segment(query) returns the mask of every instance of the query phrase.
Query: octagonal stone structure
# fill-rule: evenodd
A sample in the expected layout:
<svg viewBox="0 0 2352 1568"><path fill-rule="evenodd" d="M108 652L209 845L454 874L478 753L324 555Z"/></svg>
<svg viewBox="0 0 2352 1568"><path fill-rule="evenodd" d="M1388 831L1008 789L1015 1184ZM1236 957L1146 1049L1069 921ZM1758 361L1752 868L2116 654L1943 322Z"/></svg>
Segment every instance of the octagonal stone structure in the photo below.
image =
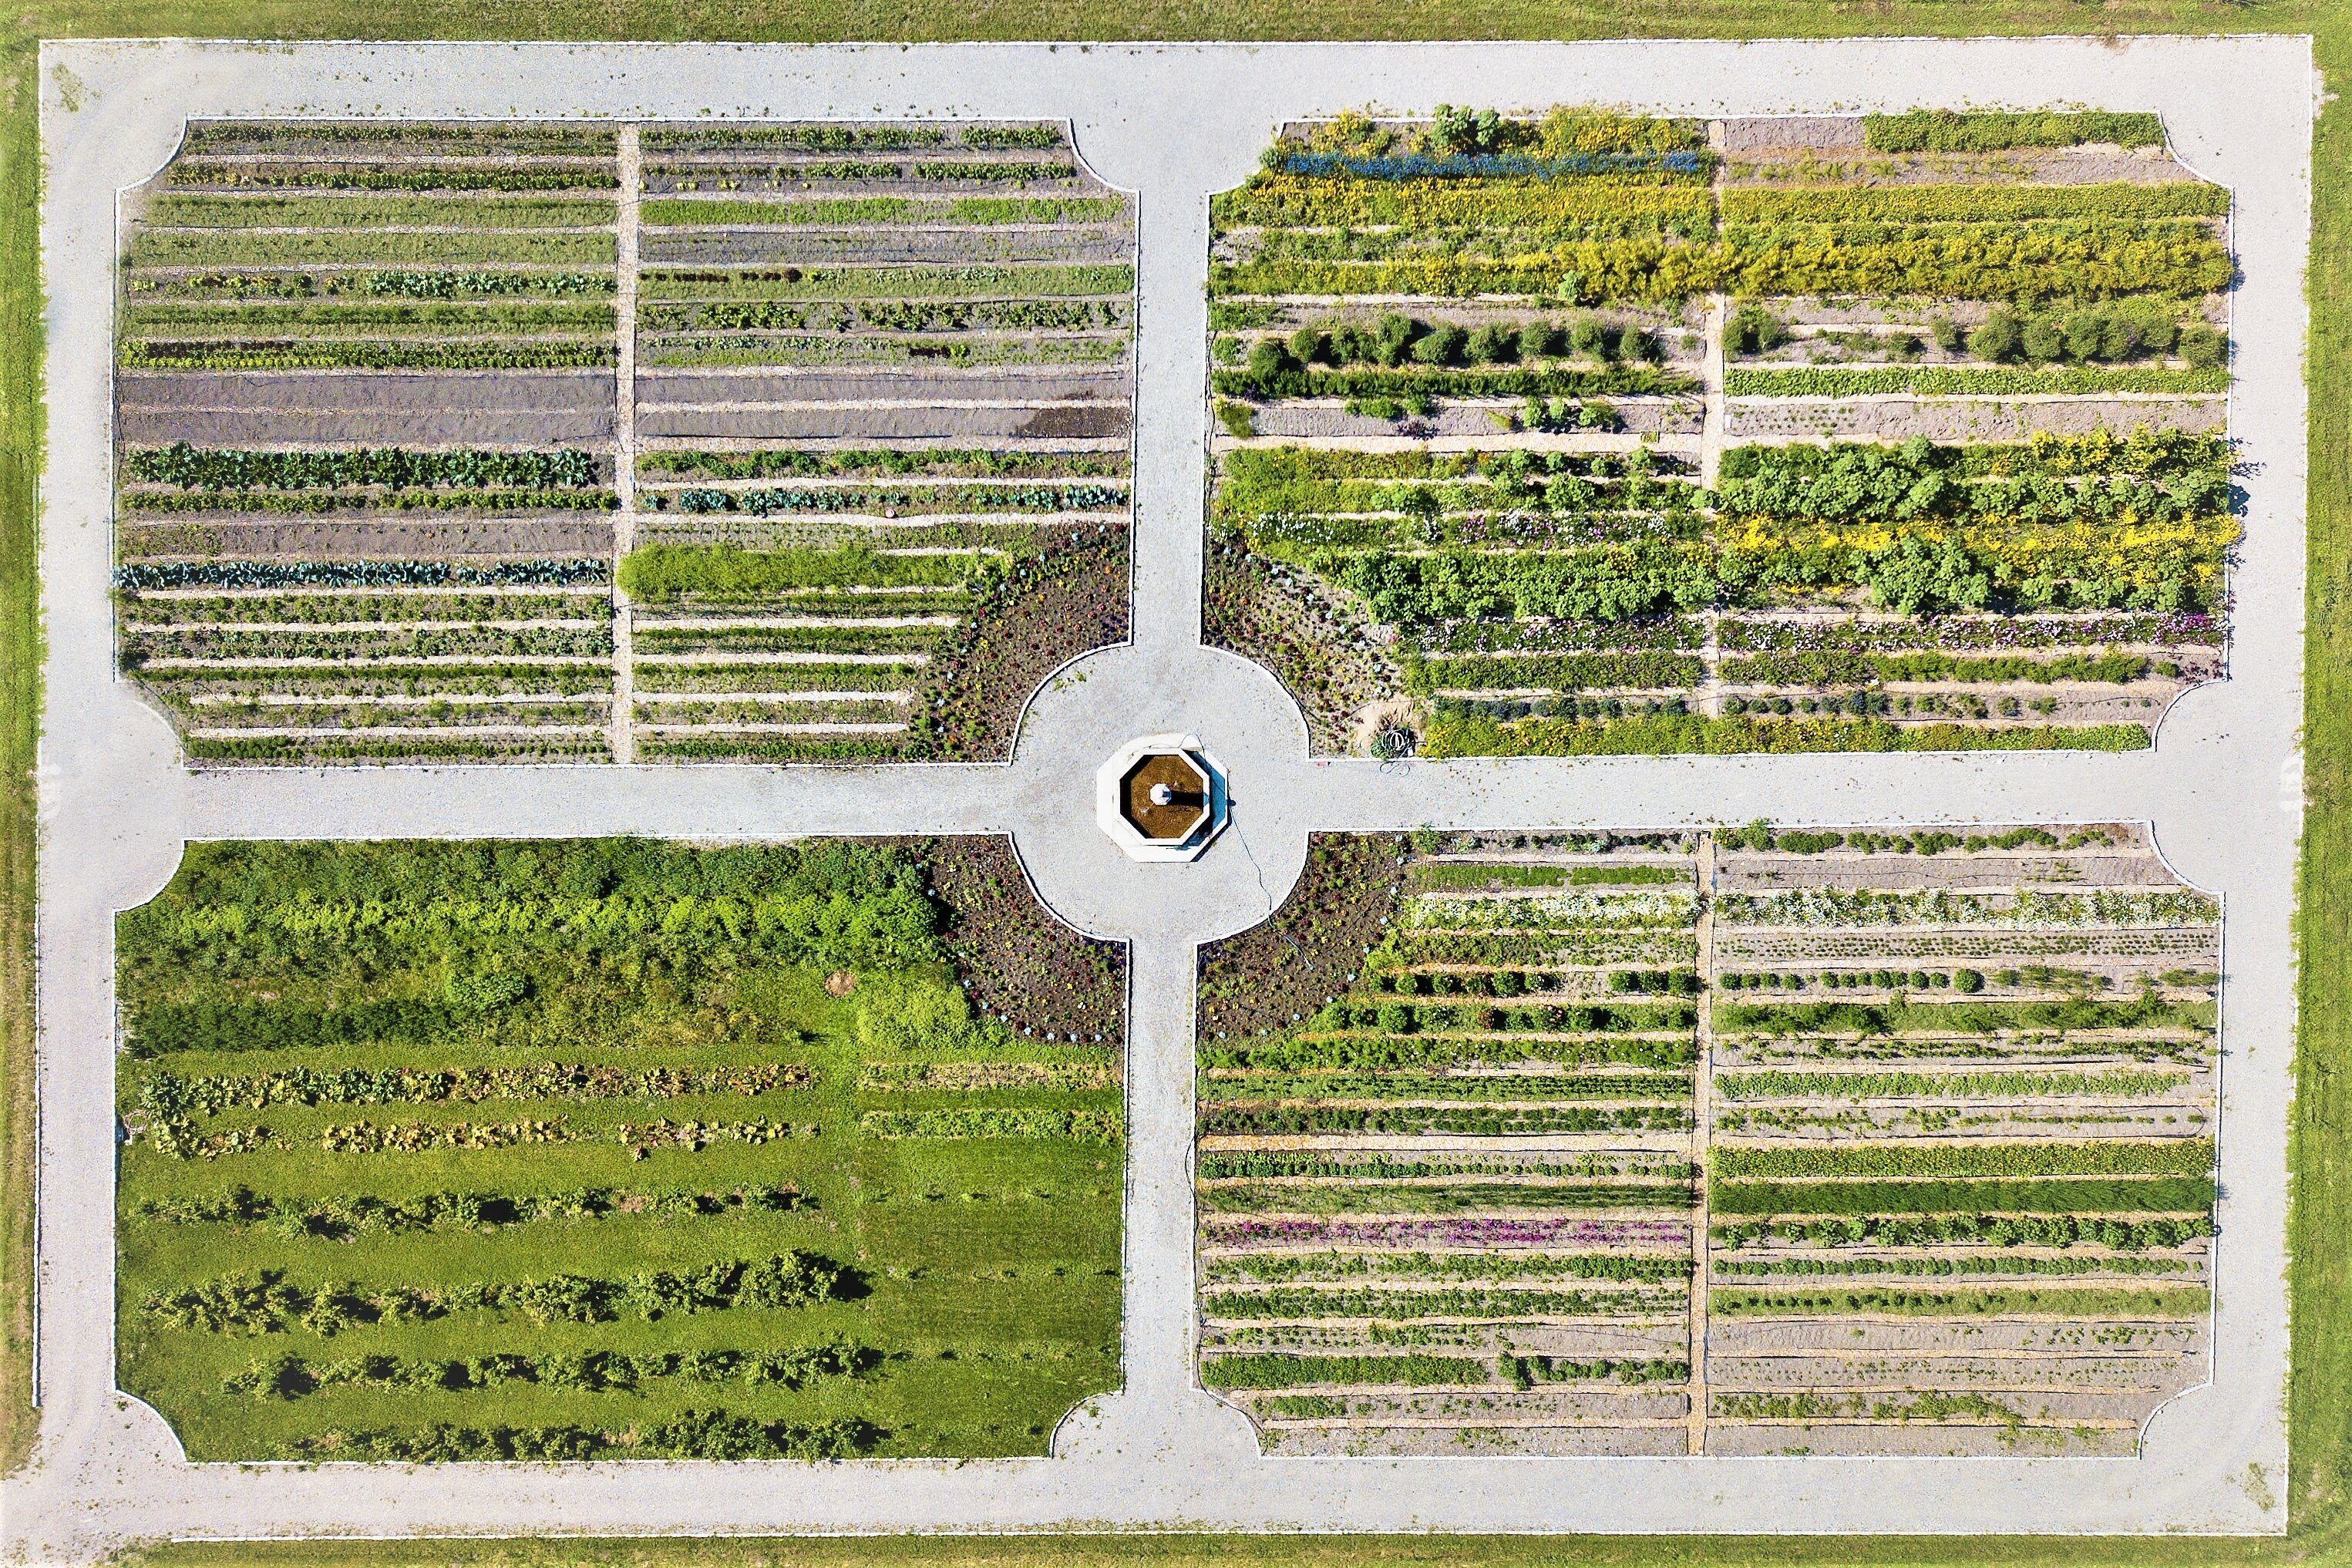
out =
<svg viewBox="0 0 2352 1568"><path fill-rule="evenodd" d="M1097 824L1132 859L1149 862L1183 862L1196 859L1223 829L1229 816L1223 768L1206 752L1196 736L1171 733L1141 737L1125 743L1102 764L1097 778Z"/></svg>

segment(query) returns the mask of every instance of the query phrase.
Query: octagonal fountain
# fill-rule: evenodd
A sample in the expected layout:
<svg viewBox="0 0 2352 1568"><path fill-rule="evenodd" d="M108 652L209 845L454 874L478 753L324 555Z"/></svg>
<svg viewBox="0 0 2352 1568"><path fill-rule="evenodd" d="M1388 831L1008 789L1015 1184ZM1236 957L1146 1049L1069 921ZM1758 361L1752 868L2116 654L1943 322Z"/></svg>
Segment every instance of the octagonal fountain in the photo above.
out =
<svg viewBox="0 0 2352 1568"><path fill-rule="evenodd" d="M1140 861L1180 862L1196 859L1226 826L1228 808L1224 773L1194 735L1164 734L1139 738L1119 748L1097 771L1097 812L1098 826L1131 858Z"/></svg>

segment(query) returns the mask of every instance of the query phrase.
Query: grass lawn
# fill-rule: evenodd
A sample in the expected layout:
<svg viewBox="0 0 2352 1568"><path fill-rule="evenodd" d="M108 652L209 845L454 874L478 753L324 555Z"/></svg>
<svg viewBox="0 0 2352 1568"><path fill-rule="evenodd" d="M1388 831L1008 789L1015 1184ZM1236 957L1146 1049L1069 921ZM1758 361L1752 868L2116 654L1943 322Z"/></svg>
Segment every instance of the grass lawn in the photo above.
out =
<svg viewBox="0 0 2352 1568"><path fill-rule="evenodd" d="M29 4L0 28L0 1043L7 1068L0 1174L5 1177L5 1388L0 1391L0 1463L29 1448L26 1280L29 1278L31 831L35 679L34 482L40 457L36 41L43 36L672 38L814 41L826 38L1747 37L2248 31L2315 33L2320 64L2338 83L2352 66L2352 10L2309 1L2122 0L2095 9L2065 0L1832 3L1828 0L1462 1L1446 6L1370 6L1309 0L1055 5L1022 0L960 7L819 3L786 9L731 0L685 7L631 0L545 0L534 5L276 3ZM529 1564L877 1561L1001 1564L1089 1560L1341 1563L1649 1563L2168 1564L2338 1561L2352 1551L2352 1236L2341 1223L2352 1184L2352 803L2345 800L2352 742L2352 108L2335 100L2319 121L2314 235L2307 778L2311 798L2301 919L2305 950L2294 1159L2291 1531L2285 1542L2116 1541L1397 1541L896 1542L891 1548L833 1542L401 1546L173 1547L158 1561L300 1564L433 1562Z"/></svg>
<svg viewBox="0 0 2352 1568"><path fill-rule="evenodd" d="M979 1457L1042 1453L1067 1408L1118 1383L1119 1098L1108 1047L1032 1044L975 1022L928 937L931 906L886 901L922 883L907 852L690 848L575 841L502 846L194 846L170 889L119 921L121 994L134 1055L121 1076L121 1114L134 1131L121 1182L120 1379L169 1418L194 1458L853 1455ZM952 1123L1072 1119L1108 1136L896 1136L892 1120L929 1115ZM814 1289L744 1283L774 1258L841 1277ZM714 900L751 910L739 940L691 919ZM841 900L886 915L835 931ZM694 1435L711 1415L734 1424L721 1444Z"/></svg>

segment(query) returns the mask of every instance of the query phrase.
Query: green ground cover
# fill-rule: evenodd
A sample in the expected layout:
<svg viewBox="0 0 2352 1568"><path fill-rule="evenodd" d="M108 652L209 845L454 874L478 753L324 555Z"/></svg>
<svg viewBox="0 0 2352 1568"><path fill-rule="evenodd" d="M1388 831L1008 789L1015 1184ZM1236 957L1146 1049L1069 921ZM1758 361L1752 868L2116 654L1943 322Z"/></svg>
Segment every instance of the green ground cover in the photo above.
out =
<svg viewBox="0 0 2352 1568"><path fill-rule="evenodd" d="M947 960L974 916L945 904L925 869L958 848L842 844L700 851L625 840L479 846L196 846L164 895L120 920L119 957L129 1057L119 1082L130 1142L120 1191L121 1382L163 1411L194 1458L436 1458L1036 1453L1069 1405L1118 1382L1119 1121L1113 1044L1034 1041L973 1018ZM997 900L982 921L1045 921L1033 903Z"/></svg>

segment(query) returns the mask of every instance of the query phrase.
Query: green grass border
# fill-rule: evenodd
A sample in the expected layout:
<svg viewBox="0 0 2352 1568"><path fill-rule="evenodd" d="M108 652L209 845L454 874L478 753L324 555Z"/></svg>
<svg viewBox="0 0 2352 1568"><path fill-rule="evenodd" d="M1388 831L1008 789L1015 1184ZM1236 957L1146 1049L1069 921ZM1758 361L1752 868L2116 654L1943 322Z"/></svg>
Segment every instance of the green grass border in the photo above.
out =
<svg viewBox="0 0 2352 1568"><path fill-rule="evenodd" d="M318 38L603 38L769 41L1065 38L1538 38L2313 33L2322 69L2352 73L2352 9L2312 0L2113 0L2094 9L2067 0L1463 0L1444 8L1369 9L1331 0L989 0L980 7L911 6L877 0L822 0L792 8L730 0L682 8L655 0L562 0L461 6L445 0L149 1L35 0L0 23L0 1467L21 1459L32 1441L27 1394L31 1088L32 782L38 663L34 500L44 435L37 399L43 351L38 277L36 42L40 37L165 36ZM499 1568L650 1568L702 1563L831 1564L899 1562L950 1567L1282 1563L1304 1568L1471 1563L2044 1564L2080 1568L2335 1562L2352 1559L2352 1230L2339 1221L2352 1191L2352 816L2345 783L2352 737L2352 105L2332 102L2317 127L2313 246L2306 763L2309 799L2298 922L2302 1033L2293 1129L2290 1532L2284 1540L1930 1538L1129 1537L665 1542L396 1542L179 1545L139 1555L155 1564L269 1563L274 1568L426 1563Z"/></svg>

